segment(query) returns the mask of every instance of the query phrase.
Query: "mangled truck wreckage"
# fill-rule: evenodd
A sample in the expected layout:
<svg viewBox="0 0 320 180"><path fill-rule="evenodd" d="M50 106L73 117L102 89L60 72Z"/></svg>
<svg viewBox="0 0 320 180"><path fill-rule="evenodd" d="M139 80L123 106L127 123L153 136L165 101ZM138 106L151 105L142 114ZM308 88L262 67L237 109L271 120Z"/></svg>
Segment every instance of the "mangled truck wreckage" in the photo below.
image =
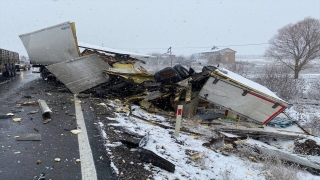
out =
<svg viewBox="0 0 320 180"><path fill-rule="evenodd" d="M184 104L184 117L193 116L202 102L217 106L224 110L224 115L239 119L249 120L261 124L266 124L288 107L288 103L278 97L268 89L254 82L223 68L212 66L207 66L203 67L202 72L196 72L191 68L188 70L180 65L165 68L153 74L149 72L140 65L144 62L140 58L152 58L152 56L112 49L82 42L78 42L74 23L67 22L26 34L19 35L28 53L31 63L35 66L40 67L41 75L44 79L52 77L63 83L72 93L88 92L100 97L114 97L121 98L128 103L138 103L147 110L153 112L175 111L178 104Z"/></svg>
<svg viewBox="0 0 320 180"><path fill-rule="evenodd" d="M226 146L224 142L230 141L236 147L236 142L245 141L244 145L260 152L265 152L286 161L296 163L320 173L320 167L312 162L303 158L271 148L262 147L254 145L250 138L256 139L264 138L300 139L310 134L299 125L301 132L290 134L281 134L263 129L265 125L270 123L276 124L284 119L290 119L282 112L290 105L267 88L226 69L216 66L204 66L199 73L192 68L187 69L180 64L173 67L167 67L152 74L142 66L143 58L155 58L153 56L123 51L81 42L77 40L76 32L74 23L67 22L57 25L22 35L20 37L28 53L30 60L34 67L40 67L41 75L44 80L53 80L64 90L80 95L94 96L99 98L91 98L101 100L118 99L122 100L119 104L130 111L128 115L142 120L166 129L174 129L170 126L149 121L132 113L131 105L138 105L149 113L157 113L172 118L177 111L178 105L183 105L182 117L194 120L201 111L213 111L213 116L207 117L195 121L200 124L210 124L216 126L211 130L222 138L214 138L208 143L202 144L210 149L215 149ZM145 157L145 162L152 163L170 172L175 172L175 164L140 146L141 141L135 139L133 144L140 147L141 157ZM202 133L192 131L183 125L180 130L198 136ZM125 139L126 143L132 144L132 140ZM280 125L292 124L292 121Z"/></svg>

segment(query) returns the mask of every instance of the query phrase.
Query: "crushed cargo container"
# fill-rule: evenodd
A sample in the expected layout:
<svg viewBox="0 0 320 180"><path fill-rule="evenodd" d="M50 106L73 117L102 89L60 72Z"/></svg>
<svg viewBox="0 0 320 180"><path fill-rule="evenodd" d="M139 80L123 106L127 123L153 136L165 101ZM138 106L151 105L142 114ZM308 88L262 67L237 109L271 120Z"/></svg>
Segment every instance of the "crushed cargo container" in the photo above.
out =
<svg viewBox="0 0 320 180"><path fill-rule="evenodd" d="M235 112L249 120L255 121L259 123L266 124L283 111L288 107L288 103L281 99L272 92L267 88L257 83L243 77L226 69L217 68L212 71L211 75L199 93L199 97L204 100L223 107L228 110Z"/></svg>

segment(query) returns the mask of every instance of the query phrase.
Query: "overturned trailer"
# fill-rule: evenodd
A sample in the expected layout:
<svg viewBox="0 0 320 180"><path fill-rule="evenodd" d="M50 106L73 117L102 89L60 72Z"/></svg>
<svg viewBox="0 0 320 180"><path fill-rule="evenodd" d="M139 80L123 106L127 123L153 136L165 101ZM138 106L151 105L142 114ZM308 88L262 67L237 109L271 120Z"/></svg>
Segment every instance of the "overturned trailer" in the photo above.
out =
<svg viewBox="0 0 320 180"><path fill-rule="evenodd" d="M283 111L288 107L288 103L280 98L275 94L267 88L257 83L243 77L226 69L221 69L217 68L211 72L211 75L199 93L199 97L204 100L217 105L224 107L226 111L225 115L228 116L228 111L232 111L250 120L253 120L259 123L266 124Z"/></svg>

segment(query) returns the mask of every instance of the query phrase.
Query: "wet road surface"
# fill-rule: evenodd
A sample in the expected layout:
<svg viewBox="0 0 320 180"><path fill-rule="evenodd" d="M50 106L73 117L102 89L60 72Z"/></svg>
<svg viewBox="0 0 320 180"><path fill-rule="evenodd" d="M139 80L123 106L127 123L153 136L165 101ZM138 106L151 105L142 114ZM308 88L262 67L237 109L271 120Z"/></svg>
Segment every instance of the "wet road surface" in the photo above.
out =
<svg viewBox="0 0 320 180"><path fill-rule="evenodd" d="M6 119L0 119L0 175L1 179L13 180L34 179L38 179L41 173L45 173L46 179L72 180L75 179L88 179L83 177L83 167L80 166L84 162L77 163L75 159L80 159L78 137L78 135L73 134L69 131L78 127L75 109L75 103L73 94L65 92L59 92L53 84L48 84L41 79L39 74L28 71L21 71L16 78L4 83L0 83L0 114L5 114L13 112L14 116ZM105 155L103 144L98 132L94 124L95 118L90 110L89 100L81 99L84 103L81 104L89 141L91 147L93 160L96 171L96 177L88 177L91 179L114 179L111 172L110 163ZM42 123L44 119L38 105L20 105L19 102L25 102L36 101L39 99L45 100L52 111L51 116L52 121L46 124ZM41 135L41 141L18 141L13 137L32 133ZM12 118L21 118L21 122L13 122ZM60 162L55 162L55 158L60 158ZM33 115L31 111L39 111Z"/></svg>

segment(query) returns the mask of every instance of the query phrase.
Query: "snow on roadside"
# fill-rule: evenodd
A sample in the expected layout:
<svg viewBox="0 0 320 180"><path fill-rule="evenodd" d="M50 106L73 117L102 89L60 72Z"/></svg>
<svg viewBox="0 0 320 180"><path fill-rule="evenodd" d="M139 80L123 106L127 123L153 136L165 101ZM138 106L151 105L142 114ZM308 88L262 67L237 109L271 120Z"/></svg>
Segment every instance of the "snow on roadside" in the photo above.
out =
<svg viewBox="0 0 320 180"><path fill-rule="evenodd" d="M170 179L193 179L199 180L206 179L257 179L261 180L266 179L265 172L261 170L263 163L254 163L246 157L240 157L233 154L226 155L218 150L214 151L203 146L202 144L209 141L202 138L196 139L191 135L184 133L180 133L180 136L176 138L173 134L174 130L172 129L165 129L158 126L155 126L145 121L129 116L129 112L117 112L115 118L107 118L111 126L120 126L130 131L143 136L149 132L149 140L144 148L152 151L161 157L173 163L176 167L174 173L171 173L158 167L145 163L144 168L153 172L153 177L155 180ZM133 114L158 123L169 125L164 117L158 115L150 114L143 110L141 110L139 106L132 106ZM304 176L304 179L312 179L317 177L303 171L299 171L299 177ZM191 160L190 156L197 153L199 153L200 158L195 160ZM113 163L112 161L110 165L114 168L116 173L119 173ZM108 152L108 144L106 143L106 148ZM104 125L99 122L100 127ZM115 145L121 145L116 143L112 143Z"/></svg>
<svg viewBox="0 0 320 180"><path fill-rule="evenodd" d="M126 128L131 131L143 136L150 132L149 140L144 148L145 148L154 152L158 155L168 160L176 165L176 169L174 173L170 173L157 167L152 167L151 169L149 165L144 166L147 170L149 168L154 172L154 179L166 179L164 178L173 179L208 179L212 178L221 179L226 176L233 178L246 179L264 179L264 176L260 174L260 171L255 170L255 165L251 165L249 159L241 159L235 155L225 156L218 152L215 152L202 146L206 141L202 139L194 139L191 135L187 135L181 132L178 138L173 137L173 130L169 130L156 126L151 125L147 122L131 117L126 116L128 113L115 113L117 117L115 118L118 123L111 123L112 126L121 126ZM131 106L135 109L134 114L138 115L145 118L149 117L149 119L154 120L155 118L159 120L166 120L162 116L150 115L146 111L141 110L139 106ZM186 155L186 151L190 151L193 154L200 153L202 157L198 160L192 161L188 155Z"/></svg>
<svg viewBox="0 0 320 180"><path fill-rule="evenodd" d="M114 169L114 170L116 174L119 174L119 170L118 169L111 160L110 166Z"/></svg>

